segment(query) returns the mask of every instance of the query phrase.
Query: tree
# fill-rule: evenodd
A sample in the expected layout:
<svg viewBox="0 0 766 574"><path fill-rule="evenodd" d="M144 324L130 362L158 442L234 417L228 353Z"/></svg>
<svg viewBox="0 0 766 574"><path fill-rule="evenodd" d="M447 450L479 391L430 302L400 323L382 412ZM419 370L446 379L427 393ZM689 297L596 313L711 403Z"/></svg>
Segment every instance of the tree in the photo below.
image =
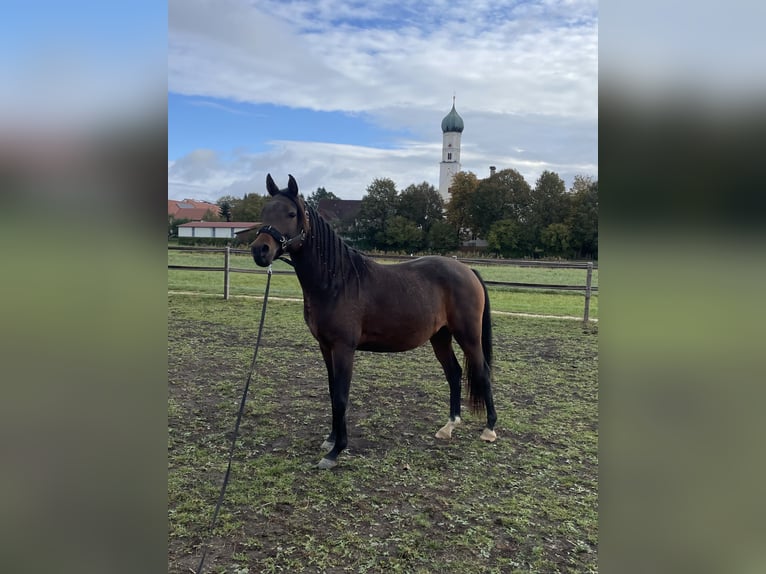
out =
<svg viewBox="0 0 766 574"><path fill-rule="evenodd" d="M477 235L488 238L489 231L494 223L501 220L510 220L518 224L521 235L518 249L531 252L533 240L529 232L529 227L531 196L531 189L529 185L518 171L511 169L507 169L498 172L486 179L480 181L469 205L468 211L470 226Z"/></svg>
<svg viewBox="0 0 766 574"><path fill-rule="evenodd" d="M328 191L323 187L319 187L307 197L305 203L309 206L313 207L314 209L318 209L318 207L320 200L325 199L336 200L341 199L333 193Z"/></svg>
<svg viewBox="0 0 766 574"><path fill-rule="evenodd" d="M234 221L251 222L256 222L260 221L262 210L268 200L267 196L254 193L245 194L243 198L232 205L231 210L231 216Z"/></svg>
<svg viewBox="0 0 766 574"><path fill-rule="evenodd" d="M387 249L410 252L418 251L422 248L424 236L423 232L415 223L400 215L396 215L390 218L382 235L382 246Z"/></svg>
<svg viewBox="0 0 766 574"><path fill-rule="evenodd" d="M420 230L426 235L433 224L443 219L444 203L439 193L434 186L426 182L415 185L410 185L399 195L398 202L397 214L415 223Z"/></svg>
<svg viewBox="0 0 766 574"><path fill-rule="evenodd" d="M565 182L554 172L545 170L539 177L531 191L530 201L530 223L536 230L536 236L551 224L564 222L569 212L569 197L566 193Z"/></svg>
<svg viewBox="0 0 766 574"><path fill-rule="evenodd" d="M385 234L389 220L395 216L398 205L397 191L394 181L388 178L376 178L367 188L367 194L363 197L358 217L359 223L358 227L360 240L367 248L384 247L386 243Z"/></svg>
<svg viewBox="0 0 766 574"><path fill-rule="evenodd" d="M215 210L210 209L201 217L202 221L212 222L213 221L222 221L220 214Z"/></svg>
<svg viewBox="0 0 766 574"><path fill-rule="evenodd" d="M219 207L219 212L222 218L226 217L222 211L225 205L228 205L229 211L229 218L225 219L228 221L234 220L233 212L237 206L241 203L242 199L231 195L224 195L219 198L216 202Z"/></svg>
<svg viewBox="0 0 766 574"><path fill-rule="evenodd" d="M511 257L521 255L521 246L524 241L522 226L516 219L502 219L493 223L488 233L487 238L488 246L491 251L498 253L503 257Z"/></svg>
<svg viewBox="0 0 766 574"><path fill-rule="evenodd" d="M577 175L571 189L571 210L567 220L570 231L570 244L575 256L598 258L598 181L591 178Z"/></svg>
<svg viewBox="0 0 766 574"><path fill-rule="evenodd" d="M431 227L427 235L426 242L428 249L436 253L444 254L456 250L460 247L460 238L457 230L449 223L443 220L435 222Z"/></svg>
<svg viewBox="0 0 766 574"><path fill-rule="evenodd" d="M231 202L224 200L223 201L219 200L218 204L219 206L219 212L220 216L227 222L231 222L232 213L231 210Z"/></svg>
<svg viewBox="0 0 766 574"><path fill-rule="evenodd" d="M458 240L469 238L471 234L470 223L470 208L474 194L478 186L478 178L474 173L460 171L453 177L452 184L449 189L450 198L445 206L446 210L446 220L454 229L458 230Z"/></svg>
<svg viewBox="0 0 766 574"><path fill-rule="evenodd" d="M540 244L546 255L560 256L565 257L569 254L570 250L569 240L570 232L569 226L564 223L553 223L542 229L540 237Z"/></svg>

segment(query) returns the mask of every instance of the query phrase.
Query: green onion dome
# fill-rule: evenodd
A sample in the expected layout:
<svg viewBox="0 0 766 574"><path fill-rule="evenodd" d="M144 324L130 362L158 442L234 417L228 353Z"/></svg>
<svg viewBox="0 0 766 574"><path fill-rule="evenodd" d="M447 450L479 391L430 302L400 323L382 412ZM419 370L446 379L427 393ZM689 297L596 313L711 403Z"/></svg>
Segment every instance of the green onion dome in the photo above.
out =
<svg viewBox="0 0 766 574"><path fill-rule="evenodd" d="M441 126L443 133L452 132L462 132L464 129L464 124L463 120L456 110L454 102L451 111L446 115L442 121Z"/></svg>

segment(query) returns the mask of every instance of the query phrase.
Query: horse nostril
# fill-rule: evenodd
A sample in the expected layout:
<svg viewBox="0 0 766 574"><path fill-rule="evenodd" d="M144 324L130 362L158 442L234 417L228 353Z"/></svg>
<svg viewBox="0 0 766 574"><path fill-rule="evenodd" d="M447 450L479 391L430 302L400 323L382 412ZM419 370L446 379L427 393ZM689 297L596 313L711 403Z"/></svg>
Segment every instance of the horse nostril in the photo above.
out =
<svg viewBox="0 0 766 574"><path fill-rule="evenodd" d="M257 264L261 265L267 260L269 253L269 246L266 244L262 244L258 246L254 245L251 247L251 251L253 258Z"/></svg>

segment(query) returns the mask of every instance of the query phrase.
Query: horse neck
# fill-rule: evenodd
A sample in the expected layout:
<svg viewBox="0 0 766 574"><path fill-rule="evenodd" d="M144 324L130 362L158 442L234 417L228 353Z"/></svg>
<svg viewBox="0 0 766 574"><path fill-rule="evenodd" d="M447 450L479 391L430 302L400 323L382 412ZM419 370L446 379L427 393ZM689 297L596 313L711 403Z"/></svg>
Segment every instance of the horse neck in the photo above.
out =
<svg viewBox="0 0 766 574"><path fill-rule="evenodd" d="M351 283L358 285L360 276L356 259L361 258L360 254L352 251L329 225L313 208L308 208L310 230L300 250L290 256L295 263L295 270L304 293L320 293L324 292L337 293L339 289L347 289Z"/></svg>

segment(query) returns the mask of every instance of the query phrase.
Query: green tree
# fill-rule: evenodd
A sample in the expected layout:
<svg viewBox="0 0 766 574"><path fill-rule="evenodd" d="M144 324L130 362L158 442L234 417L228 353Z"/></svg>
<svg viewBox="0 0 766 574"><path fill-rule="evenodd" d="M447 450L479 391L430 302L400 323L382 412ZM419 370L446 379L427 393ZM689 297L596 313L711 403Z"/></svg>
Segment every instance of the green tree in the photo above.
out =
<svg viewBox="0 0 766 574"><path fill-rule="evenodd" d="M386 249L398 251L414 252L418 251L422 248L424 237L424 232L418 228L416 223L400 215L395 215L388 220L386 227L382 235L382 246Z"/></svg>
<svg viewBox="0 0 766 574"><path fill-rule="evenodd" d="M428 249L436 253L444 254L449 252L456 251L460 246L461 241L458 231L449 223L445 221L437 221L431 227L427 235L426 242Z"/></svg>
<svg viewBox="0 0 766 574"><path fill-rule="evenodd" d="M570 231L570 245L575 257L598 259L598 181L588 177L577 175L570 191L571 197L571 210L567 221Z"/></svg>
<svg viewBox="0 0 766 574"><path fill-rule="evenodd" d="M219 211L220 217L224 219L228 222L231 222L232 213L231 210L231 202L224 200L223 201L219 200L218 204L219 206Z"/></svg>
<svg viewBox="0 0 766 574"><path fill-rule="evenodd" d="M566 193L565 182L554 172L546 170L540 175L531 191L530 200L530 215L529 222L535 231L535 236L539 239L541 232L551 224L564 222L569 212L569 197Z"/></svg>
<svg viewBox="0 0 766 574"><path fill-rule="evenodd" d="M231 216L233 221L250 222L256 222L260 221L262 210L268 200L267 196L254 193L244 194L244 196L241 200L237 200L231 207Z"/></svg>
<svg viewBox="0 0 766 574"><path fill-rule="evenodd" d="M399 195L398 202L397 214L415 223L420 230L427 234L433 224L443 219L444 203L439 193L434 186L426 182L410 185Z"/></svg>
<svg viewBox="0 0 766 574"><path fill-rule="evenodd" d="M566 257L570 252L569 238L570 236L570 230L568 225L564 223L552 223L546 227L541 231L540 244L546 255Z"/></svg>
<svg viewBox="0 0 766 574"><path fill-rule="evenodd" d="M530 221L531 189L529 185L518 171L511 169L506 169L498 172L490 177L480 181L469 205L468 213L471 227L476 234L489 240L488 234L493 224L501 220L510 220L517 223L520 235L518 249L531 252L533 241L529 226Z"/></svg>
<svg viewBox="0 0 766 574"><path fill-rule="evenodd" d="M220 215L217 211L212 210L208 210L202 217L202 221L206 221L210 222L215 221L222 221L222 219Z"/></svg>
<svg viewBox="0 0 766 574"><path fill-rule="evenodd" d="M385 248L386 244L385 234L389 220L396 215L398 204L398 197L395 183L390 178L376 178L366 189L367 193L362 199L358 219L358 228L360 244L366 248Z"/></svg>
<svg viewBox="0 0 766 574"><path fill-rule="evenodd" d="M472 172L465 172L461 171L454 175L449 191L450 197L446 205L446 220L452 227L458 231L458 241L469 238L472 234L470 212L471 204L479 182L477 176Z"/></svg>
<svg viewBox="0 0 766 574"><path fill-rule="evenodd" d="M333 193L328 191L323 187L319 187L307 197L305 203L309 206L313 207L314 209L318 209L319 204L320 200L325 199L337 200L341 199Z"/></svg>
<svg viewBox="0 0 766 574"><path fill-rule="evenodd" d="M521 246L524 242L524 235L521 224L515 219L502 219L492 224L487 236L488 248L492 251L499 254L503 257L513 257L522 255L522 251Z"/></svg>
<svg viewBox="0 0 766 574"><path fill-rule="evenodd" d="M234 220L232 215L233 211L239 203L241 203L242 199L231 195L224 195L219 198L216 203L219 207L219 214L224 205L228 205L229 209L229 217L233 219L227 219L227 221ZM225 217L222 213L221 217Z"/></svg>

